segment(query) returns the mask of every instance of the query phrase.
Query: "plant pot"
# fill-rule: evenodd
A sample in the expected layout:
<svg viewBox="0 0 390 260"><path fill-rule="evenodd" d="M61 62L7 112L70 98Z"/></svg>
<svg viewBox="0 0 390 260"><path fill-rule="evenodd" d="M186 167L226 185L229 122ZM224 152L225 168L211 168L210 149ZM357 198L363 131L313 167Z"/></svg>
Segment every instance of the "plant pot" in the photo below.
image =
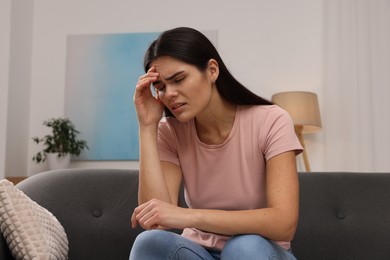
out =
<svg viewBox="0 0 390 260"><path fill-rule="evenodd" d="M68 168L70 163L71 156L70 153L60 157L59 158L58 153L51 153L47 154L47 159L49 170L64 169Z"/></svg>

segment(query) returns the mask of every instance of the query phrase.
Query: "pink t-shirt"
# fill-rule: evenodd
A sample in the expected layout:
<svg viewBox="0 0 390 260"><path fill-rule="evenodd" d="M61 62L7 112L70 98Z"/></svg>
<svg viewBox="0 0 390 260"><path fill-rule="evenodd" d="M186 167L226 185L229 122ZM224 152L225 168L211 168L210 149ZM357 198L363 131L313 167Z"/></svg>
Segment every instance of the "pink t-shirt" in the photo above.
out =
<svg viewBox="0 0 390 260"><path fill-rule="evenodd" d="M288 113L275 105L266 106L238 106L233 126L228 137L222 144L212 145L205 144L198 138L194 119L182 124L174 118L165 118L161 120L159 127L159 148L160 160L171 162L181 167L184 182L186 203L190 208L232 210L256 209L267 207L265 188L266 161L274 156L287 151L294 150L298 153L303 150L297 138L292 121ZM185 228L182 235L208 248L221 249L229 237L201 231L193 228ZM277 242L286 249L290 248L290 242Z"/></svg>

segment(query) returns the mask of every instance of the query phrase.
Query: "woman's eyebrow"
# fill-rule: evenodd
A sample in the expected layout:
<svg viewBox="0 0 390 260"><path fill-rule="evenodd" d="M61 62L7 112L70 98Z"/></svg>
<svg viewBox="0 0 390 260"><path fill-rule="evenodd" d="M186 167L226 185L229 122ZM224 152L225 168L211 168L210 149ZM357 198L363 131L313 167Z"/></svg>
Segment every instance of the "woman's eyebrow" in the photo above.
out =
<svg viewBox="0 0 390 260"><path fill-rule="evenodd" d="M183 73L184 73L184 71L181 71L177 72L172 75L163 79L166 81L169 81L173 79L177 76ZM161 83L161 82L162 81L158 80L154 82L153 85L157 85Z"/></svg>
<svg viewBox="0 0 390 260"><path fill-rule="evenodd" d="M177 76L183 73L184 73L184 71L180 71L178 72L177 72L170 76L165 78L166 81L169 81L173 79Z"/></svg>

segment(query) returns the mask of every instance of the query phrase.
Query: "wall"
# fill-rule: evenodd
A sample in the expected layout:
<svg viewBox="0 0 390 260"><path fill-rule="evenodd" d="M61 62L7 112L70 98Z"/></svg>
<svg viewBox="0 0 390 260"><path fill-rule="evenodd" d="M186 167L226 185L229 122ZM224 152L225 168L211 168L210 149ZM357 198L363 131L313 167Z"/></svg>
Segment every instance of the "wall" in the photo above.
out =
<svg viewBox="0 0 390 260"><path fill-rule="evenodd" d="M37 148L30 140L31 136L41 135L46 132L41 122L49 117L63 115L64 91L66 36L70 34L101 33L119 33L159 31L178 26L189 26L202 30L218 30L218 49L233 74L243 83L259 95L270 98L273 93L290 90L304 90L316 92L321 98L322 76L322 31L323 9L321 0L300 0L296 1L280 0L270 1L266 0L241 2L237 1L185 1L173 0L168 2L164 1L86 0L82 1L74 0L63 1L35 0L33 16L32 65L29 113L29 127L28 140L23 140L29 146L27 160L28 175L44 170L46 166L33 164L31 158ZM322 134L316 134L308 138L307 146L312 164L312 170L323 170L323 148L321 144ZM138 162L79 162L71 167L108 167L129 168L138 167ZM6 174L14 174L11 170ZM18 160L16 157L9 160Z"/></svg>
<svg viewBox="0 0 390 260"><path fill-rule="evenodd" d="M6 139L6 125L5 123L7 119L8 94L9 78L9 52L10 34L11 4L11 0L0 1L0 63L0 179L3 179L5 176L5 161Z"/></svg>
<svg viewBox="0 0 390 260"><path fill-rule="evenodd" d="M7 176L22 176L26 175L28 162L28 147L30 138L29 133L29 116L30 104L31 72L32 42L33 20L33 1L13 0L11 6L11 21L10 42L9 84L8 99L7 124L7 135L5 167Z"/></svg>

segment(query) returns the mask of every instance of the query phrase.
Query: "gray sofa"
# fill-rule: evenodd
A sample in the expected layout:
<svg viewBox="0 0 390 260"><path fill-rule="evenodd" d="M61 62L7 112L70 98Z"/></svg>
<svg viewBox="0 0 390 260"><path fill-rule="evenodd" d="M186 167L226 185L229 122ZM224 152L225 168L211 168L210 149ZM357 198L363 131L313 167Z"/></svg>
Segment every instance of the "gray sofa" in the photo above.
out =
<svg viewBox="0 0 390 260"><path fill-rule="evenodd" d="M293 253L301 260L371 259L390 259L390 173L352 173L340 172L324 173L299 173L300 185L300 218L297 232L292 244ZM135 237L143 230L139 228L133 230L130 226L130 217L137 201L138 172L130 170L80 169L71 169L40 173L21 182L17 186L31 198L53 213L63 225L69 240L69 260L112 260L127 260ZM12 259L2 236L0 234L0 260ZM185 205L182 196L180 204Z"/></svg>

